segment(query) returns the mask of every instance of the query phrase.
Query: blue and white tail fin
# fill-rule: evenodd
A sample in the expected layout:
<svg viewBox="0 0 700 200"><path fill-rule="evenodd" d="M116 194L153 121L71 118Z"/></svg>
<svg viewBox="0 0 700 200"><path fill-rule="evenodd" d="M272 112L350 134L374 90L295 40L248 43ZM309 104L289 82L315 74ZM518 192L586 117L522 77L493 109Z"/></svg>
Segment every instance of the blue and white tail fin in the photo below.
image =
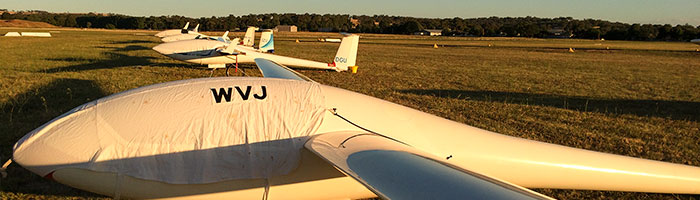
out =
<svg viewBox="0 0 700 200"><path fill-rule="evenodd" d="M270 53L274 53L274 46L273 31L271 30L266 30L261 33L261 37L259 43L259 51L261 52Z"/></svg>
<svg viewBox="0 0 700 200"><path fill-rule="evenodd" d="M229 37L228 38L229 31L226 31L218 40L223 42L230 43L230 41L231 41Z"/></svg>
<svg viewBox="0 0 700 200"><path fill-rule="evenodd" d="M245 35L242 41L242 45L244 46L248 46L250 47L254 45L254 42L255 32L257 28L252 26L249 26L246 31Z"/></svg>
<svg viewBox="0 0 700 200"><path fill-rule="evenodd" d="M333 63L328 65L334 65L337 71L344 71L348 70L348 68L352 66L356 66L356 61L357 53L359 42L359 35L349 34L344 34L344 37L342 38L340 46L334 59Z"/></svg>

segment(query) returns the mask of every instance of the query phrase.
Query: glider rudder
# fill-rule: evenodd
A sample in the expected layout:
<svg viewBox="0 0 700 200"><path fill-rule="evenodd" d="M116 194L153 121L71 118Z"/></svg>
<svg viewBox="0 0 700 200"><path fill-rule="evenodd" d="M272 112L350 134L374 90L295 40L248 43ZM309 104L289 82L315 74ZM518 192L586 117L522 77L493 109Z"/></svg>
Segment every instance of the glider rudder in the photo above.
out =
<svg viewBox="0 0 700 200"><path fill-rule="evenodd" d="M274 46L273 31L271 30L267 30L263 32L262 31L259 45L259 50L260 52L269 53L274 53Z"/></svg>
<svg viewBox="0 0 700 200"><path fill-rule="evenodd" d="M183 34L187 34L188 32L187 27L188 29L189 23L190 22L186 22L185 26L181 29L181 33Z"/></svg>
<svg viewBox="0 0 700 200"><path fill-rule="evenodd" d="M352 67L356 67L356 59L359 41L359 35L350 34L346 35L342 39L340 46L336 55L334 58L333 63L335 66L337 71L344 71L348 70L348 68Z"/></svg>
<svg viewBox="0 0 700 200"><path fill-rule="evenodd" d="M249 47L254 45L254 43L255 31L256 27L249 26L246 31L245 35L242 42L243 42L242 45L245 46L249 46Z"/></svg>

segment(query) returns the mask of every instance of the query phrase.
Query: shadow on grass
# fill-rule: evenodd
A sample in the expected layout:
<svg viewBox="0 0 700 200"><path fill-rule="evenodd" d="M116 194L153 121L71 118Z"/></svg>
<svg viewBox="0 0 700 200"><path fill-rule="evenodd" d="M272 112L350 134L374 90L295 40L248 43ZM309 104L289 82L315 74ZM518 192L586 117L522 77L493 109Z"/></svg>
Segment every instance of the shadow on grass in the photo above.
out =
<svg viewBox="0 0 700 200"><path fill-rule="evenodd" d="M104 52L106 59L86 59L69 57L67 58L51 58L45 59L51 61L76 62L87 62L89 63L72 65L44 70L47 73L55 73L71 71L82 71L100 69L107 69L124 67L143 66L175 67L186 65L187 64L163 63L155 63L151 61L158 58L147 56L132 56L120 53L108 52Z"/></svg>
<svg viewBox="0 0 700 200"><path fill-rule="evenodd" d="M97 84L92 81L76 79L58 79L48 84L33 88L5 102L0 102L0 138L0 154L3 163L11 156L14 143L27 133L56 117L82 104L107 95ZM0 181L0 191L30 194L64 196L99 197L99 195L77 190L43 178L26 170L15 162L7 168L8 176Z"/></svg>
<svg viewBox="0 0 700 200"><path fill-rule="evenodd" d="M608 114L630 114L647 117L646 116L669 118L676 120L685 120L696 121L700 120L700 102L676 101L652 100L635 100L613 99L598 99L586 97L566 96L538 94L521 93L513 92L479 91L457 90L443 90L435 89L433 90L399 90L398 92L413 94L434 96L444 98L449 98L493 102L498 102L529 105L546 106L566 109L583 112L596 112Z"/></svg>
<svg viewBox="0 0 700 200"><path fill-rule="evenodd" d="M156 43L155 41L145 40L128 40L126 41L115 41L108 43L111 44L130 44L147 43Z"/></svg>
<svg viewBox="0 0 700 200"><path fill-rule="evenodd" d="M578 190L550 189L534 188L529 188L535 191L554 198L557 199L677 199L697 199L700 195L688 194L676 194L654 193L629 192L613 191Z"/></svg>
<svg viewBox="0 0 700 200"><path fill-rule="evenodd" d="M151 48L145 46L139 45L129 45L125 47L115 47L101 46L97 48L108 49L115 51L124 52L140 50L150 50Z"/></svg>

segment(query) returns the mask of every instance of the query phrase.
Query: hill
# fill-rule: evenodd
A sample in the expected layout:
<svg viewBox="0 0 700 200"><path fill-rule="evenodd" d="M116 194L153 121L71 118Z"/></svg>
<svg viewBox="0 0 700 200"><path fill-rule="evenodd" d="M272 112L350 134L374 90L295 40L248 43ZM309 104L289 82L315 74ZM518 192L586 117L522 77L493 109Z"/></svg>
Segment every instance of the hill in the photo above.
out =
<svg viewBox="0 0 700 200"><path fill-rule="evenodd" d="M12 27L33 28L51 28L58 27L44 22L27 21L25 20L14 19L12 20L0 20L0 27Z"/></svg>

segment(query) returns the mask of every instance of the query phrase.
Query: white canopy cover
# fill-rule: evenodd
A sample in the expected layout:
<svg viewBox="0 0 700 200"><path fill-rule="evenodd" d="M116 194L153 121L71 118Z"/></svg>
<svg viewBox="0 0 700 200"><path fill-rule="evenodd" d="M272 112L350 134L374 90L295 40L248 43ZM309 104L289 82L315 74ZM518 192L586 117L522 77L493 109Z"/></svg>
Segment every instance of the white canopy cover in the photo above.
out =
<svg viewBox="0 0 700 200"><path fill-rule="evenodd" d="M31 168L37 174L46 175L57 168L68 167L123 174L138 178L176 184L192 184L209 183L227 180L261 178L287 174L297 167L301 149L308 138L320 126L325 112L324 97L318 84L311 82L276 79L259 79L249 78L237 79L235 85L224 78L186 80L153 85L117 94L84 104L61 116L28 134L15 145L15 160L24 160L23 166L46 166ZM53 159L39 160L23 159L16 156L39 158L49 156ZM25 146L44 146L40 149L33 149ZM27 145L31 143L37 143L45 145Z"/></svg>

